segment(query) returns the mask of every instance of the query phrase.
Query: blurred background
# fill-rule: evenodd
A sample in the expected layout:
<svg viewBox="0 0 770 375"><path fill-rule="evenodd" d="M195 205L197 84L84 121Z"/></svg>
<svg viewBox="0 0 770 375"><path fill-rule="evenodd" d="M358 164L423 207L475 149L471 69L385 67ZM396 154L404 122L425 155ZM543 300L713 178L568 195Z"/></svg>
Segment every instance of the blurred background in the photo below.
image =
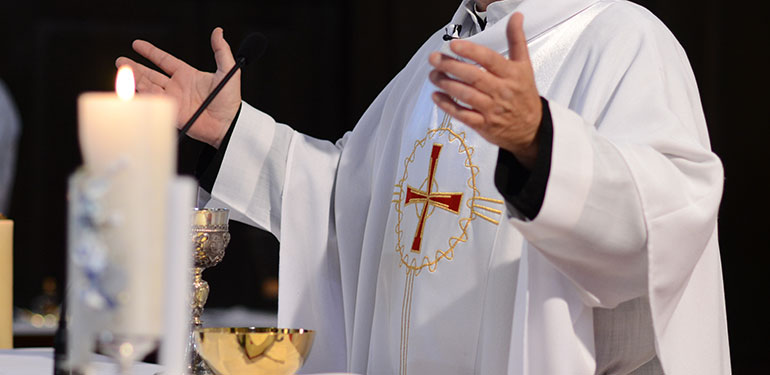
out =
<svg viewBox="0 0 770 375"><path fill-rule="evenodd" d="M57 2L3 0L0 4L0 75L18 108L21 128L10 206L4 213L15 221L14 288L18 316L33 326L46 327L46 314L55 314L65 283L65 223L67 178L81 162L76 129L76 97L81 92L114 90L114 60L122 54L143 61L129 48L133 38L147 39L200 69L215 69L209 43L210 31L220 25L235 51L245 33L259 30L271 40L266 55L243 72L243 99L299 131L333 141L352 128L369 103L406 62L427 37L451 19L459 0L389 1L385 0L197 1ZM758 1L730 5L714 0L637 0L665 22L687 51L697 79L711 134L712 146L726 166L725 193L720 214L720 237L734 372L743 373L764 369L769 348L768 313L763 307L770 285L767 268L770 248L768 137L768 54L770 27ZM212 289L207 308L273 314L277 305L277 241L269 234L232 222L233 241L222 264L205 272ZM185 142L180 153L180 172L189 173L194 169L201 144ZM46 345L50 337L31 330L17 338L17 345Z"/></svg>

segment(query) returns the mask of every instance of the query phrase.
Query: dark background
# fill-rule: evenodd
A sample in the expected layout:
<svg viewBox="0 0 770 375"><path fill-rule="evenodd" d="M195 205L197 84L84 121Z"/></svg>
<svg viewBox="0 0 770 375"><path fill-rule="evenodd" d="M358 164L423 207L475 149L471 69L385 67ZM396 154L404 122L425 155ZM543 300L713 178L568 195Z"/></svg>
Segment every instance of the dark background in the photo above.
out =
<svg viewBox="0 0 770 375"><path fill-rule="evenodd" d="M0 78L7 83L20 109L23 125L14 195L9 216L16 220L14 261L16 305L31 309L41 295L43 279L51 278L63 286L65 255L65 191L67 178L81 162L76 133L76 97L80 92L113 90L114 59L121 54L136 58L129 45L134 38L145 38L201 69L214 70L208 35L215 26L221 26L235 50L246 31L258 30L267 35L271 43L265 56L243 73L243 98L303 133L334 140L352 127L374 97L405 64L426 37L449 21L459 0L398 1L382 0L205 1L55 2L2 0L0 7ZM768 54L770 27L759 1L730 5L714 0L638 0L668 25L687 51L699 84L714 149L725 163L726 181L720 221L720 236L734 372L753 373L764 370L770 346L767 311L762 308L768 297L767 254L770 249L768 144ZM274 292L278 244L270 235L235 224L232 229L234 241L223 264L205 273L213 286L209 306L242 305L269 310L275 308ZM183 147L179 168L191 170L199 145L187 142Z"/></svg>

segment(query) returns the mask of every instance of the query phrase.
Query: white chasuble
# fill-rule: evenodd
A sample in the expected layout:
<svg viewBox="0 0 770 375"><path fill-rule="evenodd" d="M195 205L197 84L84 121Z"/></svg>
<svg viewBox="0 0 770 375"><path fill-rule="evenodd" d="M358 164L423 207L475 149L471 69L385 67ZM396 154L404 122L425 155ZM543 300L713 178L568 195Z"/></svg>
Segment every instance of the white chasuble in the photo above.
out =
<svg viewBox="0 0 770 375"><path fill-rule="evenodd" d="M279 326L317 329L316 342L303 372L351 371L364 374L579 374L608 373L725 374L730 370L716 223L722 188L722 164L711 151L695 82L683 51L668 30L649 11L619 0L503 0L489 5L487 29L479 33L464 1L451 23L462 24L465 38L507 55L506 25L513 8L525 14L524 28L540 94L548 100L554 127L551 168L542 209L536 218L528 221L503 201L493 182L498 149L460 122L445 115L430 101L428 54L447 50L443 30L433 35L371 105L353 131L334 144L300 134L244 103L208 204L231 207L235 219L269 230L280 239Z"/></svg>

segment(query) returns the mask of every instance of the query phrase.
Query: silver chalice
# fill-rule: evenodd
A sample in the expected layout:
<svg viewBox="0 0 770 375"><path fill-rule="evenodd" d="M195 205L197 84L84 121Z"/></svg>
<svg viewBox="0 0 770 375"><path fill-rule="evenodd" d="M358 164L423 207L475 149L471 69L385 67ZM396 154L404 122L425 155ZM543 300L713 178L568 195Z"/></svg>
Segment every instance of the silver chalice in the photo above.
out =
<svg viewBox="0 0 770 375"><path fill-rule="evenodd" d="M188 352L190 356L190 373L196 375L209 375L213 374L204 361L197 353L194 346L193 332L202 327L201 315L209 294L209 287L207 282L201 278L204 269L217 265L224 257L226 248L230 240L230 235L228 227L229 215L229 209L220 208L216 209L195 209L193 214L192 235L194 258L193 294L191 299L192 319L191 334L188 347Z"/></svg>

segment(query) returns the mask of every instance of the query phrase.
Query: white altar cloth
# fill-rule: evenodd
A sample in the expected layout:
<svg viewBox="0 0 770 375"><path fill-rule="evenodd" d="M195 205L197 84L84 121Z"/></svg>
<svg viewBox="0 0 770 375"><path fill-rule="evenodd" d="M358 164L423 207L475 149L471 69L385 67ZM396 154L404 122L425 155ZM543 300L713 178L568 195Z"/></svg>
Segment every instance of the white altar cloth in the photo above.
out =
<svg viewBox="0 0 770 375"><path fill-rule="evenodd" d="M53 352L52 348L34 348L27 349L0 350L0 375L48 375L53 373ZM111 362L109 357L101 355L94 355L93 368L93 375L110 375L117 374L117 366ZM134 366L134 375L154 375L162 370L162 366L158 365L143 363L139 363Z"/></svg>
<svg viewBox="0 0 770 375"><path fill-rule="evenodd" d="M51 348L34 348L27 349L0 350L0 375L48 375L53 373L53 361ZM116 365L112 363L109 357L101 355L94 355L93 375L112 375L117 374L117 369ZM134 375L154 375L162 370L162 366L153 364L139 363L134 366ZM315 374L318 375L357 375L349 373L328 373L326 374Z"/></svg>

